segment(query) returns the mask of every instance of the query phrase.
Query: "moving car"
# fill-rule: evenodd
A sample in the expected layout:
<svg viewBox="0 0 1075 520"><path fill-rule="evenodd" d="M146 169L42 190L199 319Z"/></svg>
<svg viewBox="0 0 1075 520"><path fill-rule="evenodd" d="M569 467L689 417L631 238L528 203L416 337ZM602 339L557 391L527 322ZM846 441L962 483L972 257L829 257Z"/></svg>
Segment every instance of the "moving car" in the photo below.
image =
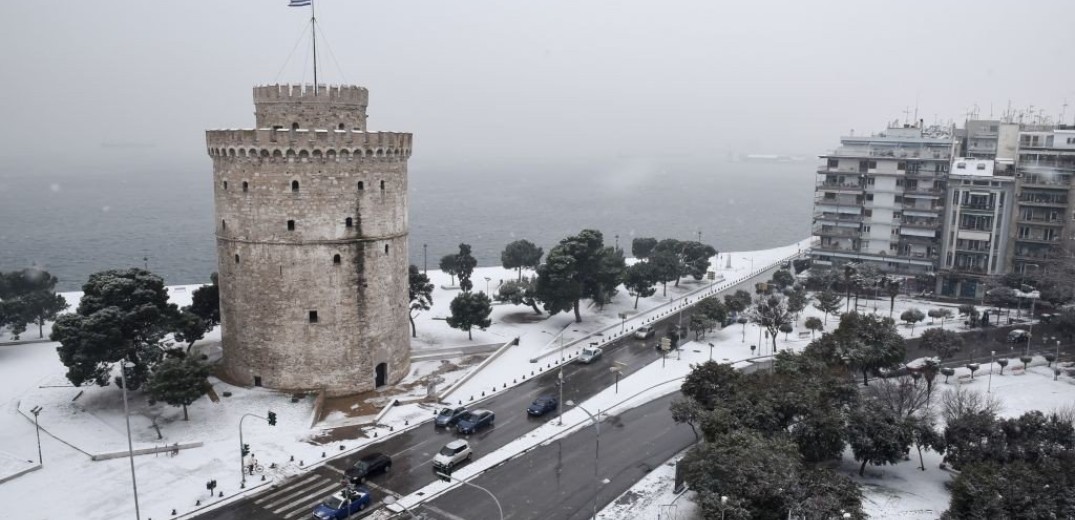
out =
<svg viewBox="0 0 1075 520"><path fill-rule="evenodd" d="M330 497L320 504L316 506L313 512L313 517L318 520L333 520L344 519L366 508L372 500L369 490L363 487L344 488Z"/></svg>
<svg viewBox="0 0 1075 520"><path fill-rule="evenodd" d="M578 361L585 364L588 364L596 360L601 357L602 353L602 349L598 347L588 347L584 348L578 358Z"/></svg>
<svg viewBox="0 0 1075 520"><path fill-rule="evenodd" d="M646 339L655 335L655 329L651 326L645 325L638 328L634 333L634 337L638 339Z"/></svg>
<svg viewBox="0 0 1075 520"><path fill-rule="evenodd" d="M558 401L555 397L549 396L541 396L536 399L533 402L527 409L527 413L532 416L541 416L548 412L554 411L558 405Z"/></svg>
<svg viewBox="0 0 1075 520"><path fill-rule="evenodd" d="M1026 330L1022 329L1014 329L1009 332L1007 339L1008 343L1023 343L1029 341L1030 337L1030 333Z"/></svg>
<svg viewBox="0 0 1075 520"><path fill-rule="evenodd" d="M484 409L478 409L465 414L459 420L457 424L457 431L465 435L474 433L483 428L493 425L495 418L494 412Z"/></svg>
<svg viewBox="0 0 1075 520"><path fill-rule="evenodd" d="M382 453L376 452L364 456L352 467L346 470L345 474L349 481L355 484L363 482L366 478L375 474L388 472L392 464L391 458L387 455Z"/></svg>
<svg viewBox="0 0 1075 520"><path fill-rule="evenodd" d="M467 412L467 408L464 406L453 408L443 408L437 415L434 422L435 427L447 427L454 426L463 415Z"/></svg>
<svg viewBox="0 0 1075 520"><path fill-rule="evenodd" d="M459 439L450 442L442 448L434 458L433 463L434 469L446 469L450 470L472 457L472 451L467 441Z"/></svg>

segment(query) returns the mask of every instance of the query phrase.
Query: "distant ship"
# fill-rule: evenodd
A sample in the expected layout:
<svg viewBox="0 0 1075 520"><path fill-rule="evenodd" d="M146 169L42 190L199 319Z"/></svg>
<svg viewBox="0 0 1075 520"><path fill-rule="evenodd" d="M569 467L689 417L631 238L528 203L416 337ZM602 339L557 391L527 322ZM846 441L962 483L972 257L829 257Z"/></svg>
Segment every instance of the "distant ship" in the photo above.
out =
<svg viewBox="0 0 1075 520"><path fill-rule="evenodd" d="M733 154L733 161L766 162L799 162L807 160L807 158L803 156L795 156L775 154Z"/></svg>

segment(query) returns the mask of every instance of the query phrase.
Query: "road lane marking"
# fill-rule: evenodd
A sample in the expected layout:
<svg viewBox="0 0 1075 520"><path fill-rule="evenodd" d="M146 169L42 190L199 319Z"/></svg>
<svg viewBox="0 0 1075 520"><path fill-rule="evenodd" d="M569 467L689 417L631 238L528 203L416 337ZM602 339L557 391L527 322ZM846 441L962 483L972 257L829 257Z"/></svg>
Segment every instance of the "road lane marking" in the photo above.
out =
<svg viewBox="0 0 1075 520"><path fill-rule="evenodd" d="M295 500L300 500L308 495L314 489L324 485L327 480L322 478L313 482L311 486L304 486L304 489L300 490L293 490L294 492L288 494L271 503L265 504L262 506L266 509L272 510L272 509ZM335 483L331 481L330 485L335 485Z"/></svg>
<svg viewBox="0 0 1075 520"><path fill-rule="evenodd" d="M295 502L289 507L283 509L285 510L294 508L291 512L283 515L285 519L290 519L298 515L310 514L312 508L323 502L328 498L335 494L335 491L330 491L329 493L320 495L312 500L307 500L304 502ZM278 512L276 514L284 514Z"/></svg>
<svg viewBox="0 0 1075 520"><path fill-rule="evenodd" d="M308 503L310 507L320 502L323 497L330 496L335 492L331 490L338 485L333 482L307 494L287 504L272 511L275 514L283 514L283 512L295 508L297 504L300 507L295 512L303 509L301 506ZM290 516L285 516L285 518L290 518ZM310 497L314 497L311 501Z"/></svg>
<svg viewBox="0 0 1075 520"><path fill-rule="evenodd" d="M313 474L311 473L296 481L289 483L284 486L269 493L255 500L254 503L259 505L267 501L272 500L283 494L289 493L298 488L303 487L310 483L311 479L319 478L319 475Z"/></svg>

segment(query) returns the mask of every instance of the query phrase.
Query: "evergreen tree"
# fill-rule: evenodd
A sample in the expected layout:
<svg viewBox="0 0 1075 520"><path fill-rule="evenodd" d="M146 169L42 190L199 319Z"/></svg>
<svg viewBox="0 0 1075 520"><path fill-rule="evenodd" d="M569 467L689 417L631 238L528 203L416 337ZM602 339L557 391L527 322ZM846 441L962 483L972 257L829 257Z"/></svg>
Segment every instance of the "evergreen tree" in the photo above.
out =
<svg viewBox="0 0 1075 520"><path fill-rule="evenodd" d="M195 357L183 355L176 355L167 357L153 368L151 376L146 384L148 393L155 400L164 402L172 406L182 406L185 420L189 420L187 407L210 391L212 385L207 381L211 371L208 366L200 361Z"/></svg>
<svg viewBox="0 0 1075 520"><path fill-rule="evenodd" d="M536 314L541 315L542 311L538 306L538 301L535 295L535 281L531 278L525 277L517 281L508 281L500 285L498 291L497 300L511 303L515 305L526 305L532 308Z"/></svg>
<svg viewBox="0 0 1075 520"><path fill-rule="evenodd" d="M923 333L920 339L920 345L924 348L933 352L943 361L953 358L963 347L964 341L961 335L952 331L940 329L929 329Z"/></svg>
<svg viewBox="0 0 1075 520"><path fill-rule="evenodd" d="M921 311L915 308L904 311L901 315L901 320L909 324L911 328L911 334L913 338L915 324L924 320L926 315Z"/></svg>
<svg viewBox="0 0 1075 520"><path fill-rule="evenodd" d="M903 361L905 354L904 339L899 336L891 319L879 317L875 315L865 315L853 312L842 315L839 326L833 331L812 342L804 349L804 353L826 363L846 365L849 369L856 369L862 372L864 385L868 385L868 374L879 369L891 367Z"/></svg>
<svg viewBox="0 0 1075 520"><path fill-rule="evenodd" d="M725 295L725 304L729 311L733 312L737 315L745 311L753 303L753 299L749 292L742 290L738 290L733 294Z"/></svg>
<svg viewBox="0 0 1075 520"><path fill-rule="evenodd" d="M473 283L471 280L472 273L477 263L476 259L471 254L471 246L462 242L459 246L459 250L456 261L456 272L460 280L459 284L460 288L463 292L469 292L473 287Z"/></svg>
<svg viewBox="0 0 1075 520"><path fill-rule="evenodd" d="M182 342L187 344L186 351L189 352L194 343L203 338L206 333L212 329L212 325L202 317L192 311L190 306L181 309L173 325L173 336L176 341Z"/></svg>
<svg viewBox="0 0 1075 520"><path fill-rule="evenodd" d="M847 430L848 438L855 460L862 462L859 472L860 477L864 475L866 465L870 463L877 465L895 464L903 460L914 440L912 429L908 423L885 408L868 401L852 412L848 420Z"/></svg>
<svg viewBox="0 0 1075 520"><path fill-rule="evenodd" d="M127 384L133 389L139 388L148 378L150 367L160 360L162 353L162 341L172 325L178 310L174 304L168 303L168 296L162 279L148 271L136 268L124 270L111 270L92 274L83 288L83 295L76 313L60 315L53 327L51 339L62 343L57 349L61 360L68 369L66 376L76 387L90 381L104 387L109 383L108 378L113 364L125 359L131 364L126 370Z"/></svg>
<svg viewBox="0 0 1075 520"><path fill-rule="evenodd" d="M210 277L212 283L197 288L192 294L192 303L189 307L190 311L199 316L208 323L209 331L221 322L220 312L219 295L218 273L213 272Z"/></svg>
<svg viewBox="0 0 1075 520"><path fill-rule="evenodd" d="M600 231L584 230L577 235L567 237L549 251L545 263L539 267L535 294L550 314L573 311L577 322L582 322L578 303L587 297L600 307L610 301L622 279L625 267L622 251L603 246L603 237Z"/></svg>
<svg viewBox="0 0 1075 520"><path fill-rule="evenodd" d="M432 297L432 293L434 286L429 280L428 276L420 271L416 265L410 264L409 269L409 318L412 329L412 338L416 336L416 325L414 319L421 311L425 311L430 309L433 302Z"/></svg>
<svg viewBox="0 0 1075 520"><path fill-rule="evenodd" d="M461 293L454 298L450 305L451 315L447 318L447 322L450 327L468 332L468 339L472 339L472 328L477 327L484 330L491 325L490 315L492 310L491 301L484 292L476 293Z"/></svg>
<svg viewBox="0 0 1075 520"><path fill-rule="evenodd" d="M806 319L804 324L807 329L811 331L811 339L815 338L814 337L814 333L823 330L824 326L822 320L815 317L810 317Z"/></svg>
<svg viewBox="0 0 1075 520"><path fill-rule="evenodd" d="M700 313L707 318L719 325L723 325L728 318L728 308L719 298L713 296L702 299L695 307L695 312Z"/></svg>
<svg viewBox="0 0 1075 520"><path fill-rule="evenodd" d="M43 337L43 327L45 322L54 320L59 313L68 307L66 300L54 292L58 279L46 271L35 268L29 268L0 274L0 328L8 325L15 340L18 340L29 324L37 324L39 331L39 337Z"/></svg>
<svg viewBox="0 0 1075 520"><path fill-rule="evenodd" d="M527 268L536 269L540 262L543 252L542 248L538 247L528 240L523 239L509 243L501 254L502 266L506 269L517 269L518 273L517 279L521 281L522 277L521 271L523 267Z"/></svg>
<svg viewBox="0 0 1075 520"><path fill-rule="evenodd" d="M886 276L881 279L881 283L890 299L890 317L891 319L894 312L894 301L897 295L898 296L901 289L901 285L900 280Z"/></svg>
<svg viewBox="0 0 1075 520"><path fill-rule="evenodd" d="M809 300L805 287L801 285L794 285L791 290L787 292L788 311L797 316L800 312L804 310L807 305Z"/></svg>
<svg viewBox="0 0 1075 520"><path fill-rule="evenodd" d="M778 269L773 275L771 283L777 286L781 290L795 284L795 278L788 269Z"/></svg>
<svg viewBox="0 0 1075 520"><path fill-rule="evenodd" d="M657 239L653 238L634 238L632 241L632 246L631 251L634 258L642 260L649 258L651 253L658 243Z"/></svg>
<svg viewBox="0 0 1075 520"><path fill-rule="evenodd" d="M455 277L458 272L459 267L458 262L458 256L455 254L450 254L442 257L439 263L440 270L446 274L450 275L452 285L455 285Z"/></svg>
<svg viewBox="0 0 1075 520"><path fill-rule="evenodd" d="M656 292L655 285L657 283L656 274L653 266L650 262L637 262L626 268L624 279L624 285L630 295L635 296L634 308L637 309L639 298L652 296Z"/></svg>
<svg viewBox="0 0 1075 520"><path fill-rule="evenodd" d="M827 315L839 312L842 302L842 297L838 294L829 289L826 289L815 295L816 302L813 306L824 313L823 324L827 324Z"/></svg>

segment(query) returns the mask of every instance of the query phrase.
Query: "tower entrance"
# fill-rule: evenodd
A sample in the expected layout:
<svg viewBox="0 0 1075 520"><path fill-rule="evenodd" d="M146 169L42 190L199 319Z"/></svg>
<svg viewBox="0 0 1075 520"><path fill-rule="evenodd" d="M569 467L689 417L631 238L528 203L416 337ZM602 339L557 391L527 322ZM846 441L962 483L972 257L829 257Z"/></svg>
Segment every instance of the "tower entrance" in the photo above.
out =
<svg viewBox="0 0 1075 520"><path fill-rule="evenodd" d="M382 362L376 365L375 370L375 387L379 388L380 387L386 385L387 373L387 364Z"/></svg>

